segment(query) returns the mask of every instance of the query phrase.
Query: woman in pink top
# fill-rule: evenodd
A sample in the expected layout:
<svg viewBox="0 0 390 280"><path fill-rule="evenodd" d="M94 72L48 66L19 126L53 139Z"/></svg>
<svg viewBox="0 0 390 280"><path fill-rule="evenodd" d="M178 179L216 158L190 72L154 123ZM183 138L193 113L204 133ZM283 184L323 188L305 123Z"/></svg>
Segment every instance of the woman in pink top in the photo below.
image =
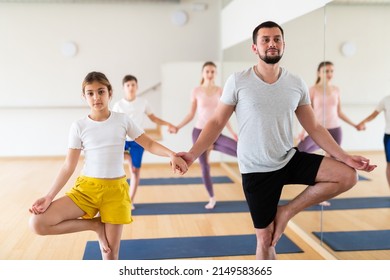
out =
<svg viewBox="0 0 390 280"><path fill-rule="evenodd" d="M334 67L333 63L329 61L324 61L319 64L317 70L317 79L315 84L309 89L311 102L315 114L317 119L330 133L336 142L341 146L342 136L341 122L340 119L352 126L358 130L362 130L358 126L349 119L341 110L340 95L340 91L338 87L330 83L333 77ZM309 152L314 152L320 148L307 133L303 130L299 136L300 141L297 146L299 151ZM329 206L330 202L323 202L323 206Z"/></svg>
<svg viewBox="0 0 390 280"><path fill-rule="evenodd" d="M213 114L217 106L222 93L222 88L216 85L215 86L216 66L213 62L209 61L204 63L202 70L202 78L200 86L194 88L192 92L190 112L186 116L179 125L176 126L178 131L192 120L197 112L198 117L192 134L193 143L195 143L206 123ZM203 182L209 195L209 202L205 206L206 209L213 209L216 203L210 171L210 166L208 157L211 150L215 150L233 156L237 157L237 135L228 122L226 126L235 139L233 139L221 134L211 148L199 157L199 161L201 166ZM175 131L171 131L170 132L175 133Z"/></svg>
<svg viewBox="0 0 390 280"><path fill-rule="evenodd" d="M327 128L337 143L341 146L342 136L341 124L340 119L357 129L360 130L357 125L352 122L341 110L340 95L340 91L338 87L330 83L333 77L334 67L333 62L325 61L319 64L317 71L317 80L314 86L310 87L310 96L312 105L317 119L323 126ZM306 131L302 131L299 136L300 141L298 145L298 150L306 152L313 152L321 148L312 140L311 136L307 136Z"/></svg>

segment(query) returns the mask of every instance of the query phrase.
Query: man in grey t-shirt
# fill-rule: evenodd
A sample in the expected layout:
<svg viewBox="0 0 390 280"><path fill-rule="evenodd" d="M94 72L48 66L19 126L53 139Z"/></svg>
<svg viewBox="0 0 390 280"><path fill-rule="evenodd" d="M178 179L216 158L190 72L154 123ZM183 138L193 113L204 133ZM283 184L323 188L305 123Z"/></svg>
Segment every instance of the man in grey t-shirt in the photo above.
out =
<svg viewBox="0 0 390 280"><path fill-rule="evenodd" d="M179 153L189 165L213 143L233 113L236 113L239 129L237 153L245 196L248 203L257 238L256 259L276 259L275 245L283 234L289 220L304 209L333 197L352 188L358 182L356 169L370 172L377 166L369 164L369 160L361 156L352 156L343 151L326 129L317 122L310 104L307 87L301 79L278 65L285 48L283 29L275 22L267 21L254 28L252 50L258 57L258 63L247 70L231 75L226 82L221 99L214 115L207 123L197 141L188 152ZM313 140L332 157L300 152L293 146L293 131L292 127L294 114ZM304 184L309 186L287 204L278 206L282 189L285 184Z"/></svg>

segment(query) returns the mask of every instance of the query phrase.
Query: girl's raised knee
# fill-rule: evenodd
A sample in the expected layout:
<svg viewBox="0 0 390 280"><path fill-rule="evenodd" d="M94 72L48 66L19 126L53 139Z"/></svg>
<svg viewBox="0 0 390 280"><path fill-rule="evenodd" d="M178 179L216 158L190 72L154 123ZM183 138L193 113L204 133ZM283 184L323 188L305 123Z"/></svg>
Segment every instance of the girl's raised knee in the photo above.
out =
<svg viewBox="0 0 390 280"><path fill-rule="evenodd" d="M39 235L45 235L45 231L40 222L38 215L32 215L29 220L29 226L31 230L35 233Z"/></svg>

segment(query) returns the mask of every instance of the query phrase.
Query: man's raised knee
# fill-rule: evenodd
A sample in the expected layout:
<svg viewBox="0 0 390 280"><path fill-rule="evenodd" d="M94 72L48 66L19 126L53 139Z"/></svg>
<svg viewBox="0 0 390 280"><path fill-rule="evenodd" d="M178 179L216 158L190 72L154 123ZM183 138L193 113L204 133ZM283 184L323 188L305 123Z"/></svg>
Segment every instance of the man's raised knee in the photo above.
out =
<svg viewBox="0 0 390 280"><path fill-rule="evenodd" d="M349 168L349 171L344 173L340 181L341 185L345 190L343 191L346 191L350 189L357 184L358 180L358 175L356 170L352 168Z"/></svg>

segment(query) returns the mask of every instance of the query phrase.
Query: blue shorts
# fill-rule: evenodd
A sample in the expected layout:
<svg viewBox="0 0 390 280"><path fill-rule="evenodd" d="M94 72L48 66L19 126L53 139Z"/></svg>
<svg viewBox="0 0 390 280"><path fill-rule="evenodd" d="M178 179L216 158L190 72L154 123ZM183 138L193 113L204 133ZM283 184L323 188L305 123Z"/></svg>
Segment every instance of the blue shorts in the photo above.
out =
<svg viewBox="0 0 390 280"><path fill-rule="evenodd" d="M386 161L390 163L390 135L388 134L384 134L384 140L383 138L385 152L386 156Z"/></svg>
<svg viewBox="0 0 390 280"><path fill-rule="evenodd" d="M124 150L129 153L132 162L132 166L136 168L140 168L141 167L143 152L144 154L144 148L134 141L126 141L125 144Z"/></svg>

